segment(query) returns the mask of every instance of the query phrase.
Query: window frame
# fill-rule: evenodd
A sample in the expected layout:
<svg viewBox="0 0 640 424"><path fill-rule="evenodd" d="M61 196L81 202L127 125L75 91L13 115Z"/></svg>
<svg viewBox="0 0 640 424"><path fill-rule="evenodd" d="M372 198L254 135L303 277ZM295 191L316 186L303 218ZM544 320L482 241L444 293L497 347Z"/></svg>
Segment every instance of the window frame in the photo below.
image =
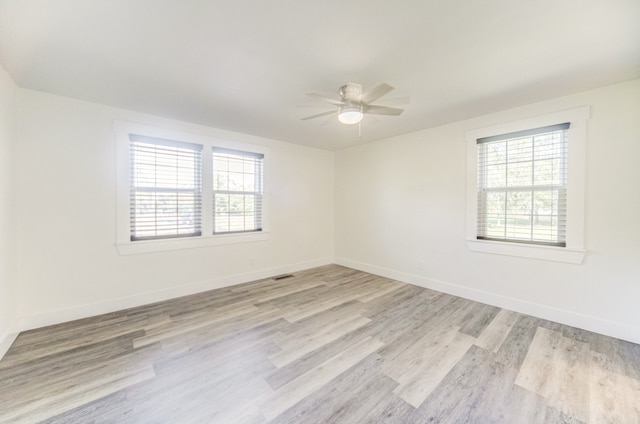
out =
<svg viewBox="0 0 640 424"><path fill-rule="evenodd" d="M268 240L269 234L267 176L269 149L264 146L190 133L185 131L169 129L123 121L114 121L113 126L116 142L116 248L121 255L157 252L231 244L256 242ZM203 146L201 167L202 179L201 235L197 236L153 239L131 241L130 222L130 134L135 134L139 136L179 141ZM263 155L263 182L262 229L258 231L213 234L213 188L212 155L213 147L249 152Z"/></svg>
<svg viewBox="0 0 640 424"><path fill-rule="evenodd" d="M589 105L534 117L467 131L465 135L467 146L466 232L466 241L469 251L476 252L521 257L534 259L581 264L586 253L584 246L584 218L586 143L586 123L590 115ZM566 246L553 246L482 239L478 239L477 227L478 205L477 197L478 175L478 147L477 140L498 135L554 125L569 121L568 138L567 180Z"/></svg>

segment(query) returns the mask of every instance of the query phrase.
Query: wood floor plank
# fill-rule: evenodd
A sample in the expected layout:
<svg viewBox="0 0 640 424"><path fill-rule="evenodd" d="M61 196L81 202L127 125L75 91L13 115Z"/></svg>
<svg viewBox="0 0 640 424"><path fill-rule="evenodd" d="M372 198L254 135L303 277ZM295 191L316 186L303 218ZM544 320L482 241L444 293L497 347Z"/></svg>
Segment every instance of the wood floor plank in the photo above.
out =
<svg viewBox="0 0 640 424"><path fill-rule="evenodd" d="M317 366L343 351L355 343L368 337L372 337L372 335L376 333L366 326L363 326L337 339L326 344L320 349L313 351L293 362L281 368L275 370L270 374L265 376L265 380L276 390L280 387L299 377L305 373L310 369Z"/></svg>
<svg viewBox="0 0 640 424"><path fill-rule="evenodd" d="M591 352L590 362L589 385L589 418L591 422L604 423L621 423L634 417L636 422L640 422L640 381L611 371L603 359L603 355L596 352Z"/></svg>
<svg viewBox="0 0 640 424"><path fill-rule="evenodd" d="M117 392L84 404L60 414L45 419L39 424L67 424L76 422L86 424L106 424L111 422L124 423L131 422L126 418L130 412L130 408L127 402L125 390Z"/></svg>
<svg viewBox="0 0 640 424"><path fill-rule="evenodd" d="M415 408L393 393L382 402L378 403L367 415L361 422L364 424L403 424L407 423L416 424L424 422L415 417Z"/></svg>
<svg viewBox="0 0 640 424"><path fill-rule="evenodd" d="M281 287L276 290L270 289L271 290L266 290L258 295L255 299L258 302L264 302L275 299L289 296L293 294L299 293L317 287L324 286L324 283L317 281L311 281L294 284L290 281L284 282Z"/></svg>
<svg viewBox="0 0 640 424"><path fill-rule="evenodd" d="M488 305L478 303L474 303L472 308L462 319L460 324L461 332L477 338L493 320L495 316L500 312L500 308Z"/></svg>
<svg viewBox="0 0 640 424"><path fill-rule="evenodd" d="M174 337L181 334L217 324L221 322L228 321L243 315L249 315L258 312L258 308L252 304L242 304L228 310L219 312L213 311L205 316L189 320L183 319L178 321L172 320L161 326L154 327L147 330L144 335L134 340L134 346L137 347L148 345L164 339Z"/></svg>
<svg viewBox="0 0 640 424"><path fill-rule="evenodd" d="M449 324L430 329L423 336L416 340L405 349L395 355L387 350L383 351L386 360L383 368L383 372L400 383L408 381L419 369L433 361L433 358L439 356L439 350L453 341L459 332L459 327Z"/></svg>
<svg viewBox="0 0 640 424"><path fill-rule="evenodd" d="M478 346L494 352L497 352L510 332L513 326L519 318L520 314L502 309L499 311L492 321L478 337L475 343Z"/></svg>
<svg viewBox="0 0 640 424"><path fill-rule="evenodd" d="M124 369L116 373L106 374L99 378L93 378L87 375L87 383L80 385L62 385L55 388L55 392L44 396L34 393L28 393L22 396L33 401L12 406L9 412L3 413L2 418L4 422L21 423L33 423L74 408L145 380L152 379L155 375L151 366L130 370Z"/></svg>
<svg viewBox="0 0 640 424"><path fill-rule="evenodd" d="M443 380L434 389L416 411L416 415L420 418L420 422L454 423L481 422L472 420L470 416L483 407L479 400L496 371L497 364L492 359L490 352L471 345L460 360L450 371L452 378Z"/></svg>
<svg viewBox="0 0 640 424"><path fill-rule="evenodd" d="M380 281L378 278L371 282L377 284L374 290L371 290L367 293L363 293L359 295L358 300L362 302L370 302L370 301L399 289L405 286L405 285L399 282L386 280L387 279Z"/></svg>
<svg viewBox="0 0 640 424"><path fill-rule="evenodd" d="M387 377L380 375L377 371L383 358L375 352L332 380L332 384L324 386L279 416L274 422L281 424L297 424L303 422L333 423L360 422L380 403L384 403L390 396L397 383ZM314 412L310 420L310 412Z"/></svg>
<svg viewBox="0 0 640 424"><path fill-rule="evenodd" d="M548 400L550 405L582 421L589 422L589 394L587 390L576 390L576 387L589 388L589 372L590 350L585 343L566 338L561 333L540 327L537 332L531 344L529 351L515 382L518 385L542 396Z"/></svg>
<svg viewBox="0 0 640 424"><path fill-rule="evenodd" d="M400 386L394 390L399 396L417 409L431 393L442 381L449 372L464 355L473 344L475 339L469 336L459 332L456 329L451 340L446 342L438 348L424 353L426 360L415 370L411 373L405 373L400 380Z"/></svg>
<svg viewBox="0 0 640 424"><path fill-rule="evenodd" d="M281 343L282 350L268 357L278 369L333 341L369 323L371 320L365 317L359 316L351 316L346 319L331 323L314 334L304 338L289 339L285 342Z"/></svg>
<svg viewBox="0 0 640 424"><path fill-rule="evenodd" d="M306 373L277 390L272 397L267 400L261 408L266 418L271 420L303 399L308 396L331 380L383 346L383 343L371 337L369 337L358 342L341 353L330 359L324 363L310 370Z"/></svg>
<svg viewBox="0 0 640 424"><path fill-rule="evenodd" d="M370 279L361 279L356 282L335 286L332 290L332 295L321 298L316 298L289 308L283 310L283 317L290 322L296 322L308 317L335 307L341 304L349 302L353 300L357 300L361 297L368 297L377 292L378 290L376 286L370 283Z"/></svg>

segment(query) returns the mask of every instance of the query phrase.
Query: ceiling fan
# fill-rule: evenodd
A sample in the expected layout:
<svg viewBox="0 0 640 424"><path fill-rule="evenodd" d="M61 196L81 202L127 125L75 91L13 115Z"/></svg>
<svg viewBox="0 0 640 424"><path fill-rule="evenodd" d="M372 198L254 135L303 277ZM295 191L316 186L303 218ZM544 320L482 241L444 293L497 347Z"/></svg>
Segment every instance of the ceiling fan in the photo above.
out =
<svg viewBox="0 0 640 424"><path fill-rule="evenodd" d="M362 90L362 85L355 83L348 83L339 88L340 99L336 100L316 93L308 93L309 96L337 107L333 110L305 117L301 120L307 120L330 115L337 114L338 120L344 124L351 125L359 123L363 118L365 114L380 115L399 115L405 110L397 108L371 104L394 89L388 84L380 84L364 92Z"/></svg>

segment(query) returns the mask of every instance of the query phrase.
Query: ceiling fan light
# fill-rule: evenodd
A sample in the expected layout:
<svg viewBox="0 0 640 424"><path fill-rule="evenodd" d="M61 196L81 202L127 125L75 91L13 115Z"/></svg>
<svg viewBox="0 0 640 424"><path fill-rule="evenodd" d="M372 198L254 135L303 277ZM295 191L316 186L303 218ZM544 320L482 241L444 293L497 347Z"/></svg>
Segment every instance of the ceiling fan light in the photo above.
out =
<svg viewBox="0 0 640 424"><path fill-rule="evenodd" d="M342 124L352 125L360 122L363 118L364 114L363 114L361 106L344 106L340 108L338 115L338 119Z"/></svg>

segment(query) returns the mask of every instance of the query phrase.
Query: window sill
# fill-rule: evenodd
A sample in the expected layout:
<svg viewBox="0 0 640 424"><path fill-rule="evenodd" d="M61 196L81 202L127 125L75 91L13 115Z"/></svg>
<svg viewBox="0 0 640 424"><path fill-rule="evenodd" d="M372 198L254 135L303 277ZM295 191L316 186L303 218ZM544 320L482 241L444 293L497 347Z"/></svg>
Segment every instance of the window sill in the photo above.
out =
<svg viewBox="0 0 640 424"><path fill-rule="evenodd" d="M127 255L158 252L213 246L217 246L231 244L256 242L268 240L269 233L263 231L258 232L227 234L184 238L180 238L157 240L152 240L129 242L131 241L115 243L120 255Z"/></svg>
<svg viewBox="0 0 640 424"><path fill-rule="evenodd" d="M494 241L478 240L467 240L468 249L475 252L503 255L521 257L542 260L575 264L581 264L587 251L580 249L575 249L559 247L530 245Z"/></svg>

